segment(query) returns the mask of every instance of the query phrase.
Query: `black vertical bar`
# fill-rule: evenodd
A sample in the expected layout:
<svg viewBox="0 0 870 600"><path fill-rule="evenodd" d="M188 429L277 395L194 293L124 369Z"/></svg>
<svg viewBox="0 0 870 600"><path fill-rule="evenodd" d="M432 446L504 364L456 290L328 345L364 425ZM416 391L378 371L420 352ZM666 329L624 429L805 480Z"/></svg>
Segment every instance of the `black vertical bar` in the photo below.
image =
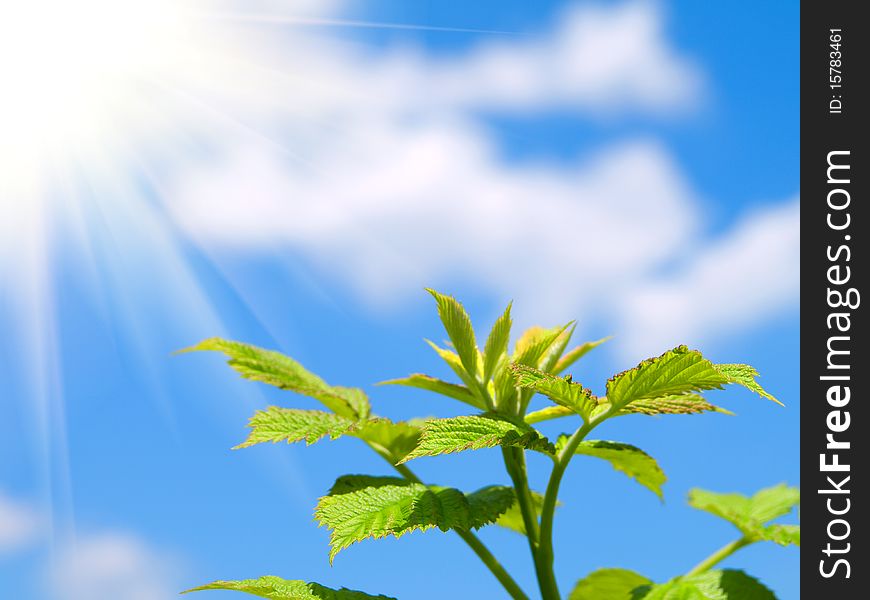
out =
<svg viewBox="0 0 870 600"><path fill-rule="evenodd" d="M868 76L870 25L858 15L865 3L844 0L804 2L801 8L801 269L801 412L802 529L801 591L808 599L847 599L870 598L867 583L870 565L866 557L866 503L868 482L864 466L870 453L870 431L866 406L870 399L870 366L865 346L869 343L861 296L868 267L865 237L869 235L867 184L868 171L863 112L870 109L864 79Z"/></svg>

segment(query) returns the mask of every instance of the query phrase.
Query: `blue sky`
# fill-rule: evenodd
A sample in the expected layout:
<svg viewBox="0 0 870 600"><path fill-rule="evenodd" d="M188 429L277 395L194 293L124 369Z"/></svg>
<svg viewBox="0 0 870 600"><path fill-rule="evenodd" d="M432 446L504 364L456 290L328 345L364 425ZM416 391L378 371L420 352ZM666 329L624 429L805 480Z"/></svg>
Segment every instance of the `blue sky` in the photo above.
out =
<svg viewBox="0 0 870 600"><path fill-rule="evenodd" d="M157 600L208 580L272 574L408 598L499 597L499 588L456 537L433 532L356 545L327 564L327 533L311 520L315 500L343 473L387 474L390 468L349 441L233 450L253 409L272 404L309 407L309 401L236 379L217 356L171 354L213 334L284 350L332 383L365 387L378 413L395 418L457 415L463 408L422 392L373 387L377 381L420 371L448 378L445 368L422 340L444 338L425 284L462 298L481 332L511 298L518 326L578 320L578 337L617 336L576 368L574 378L600 392L607 377L681 341L700 348L716 362L750 362L786 409L739 391L717 392L710 398L739 414L655 419L632 417L605 425L599 437L633 443L656 457L668 476L664 502L606 466L578 459L568 472L557 522L558 579L564 591L593 568L621 565L662 581L687 569L734 536L729 526L685 506L688 488L748 492L783 481L798 485L798 3L339 2L285 4L265 1L251 9L227 3L235 16L205 31L213 53L186 71L183 54L145 109L107 105L116 126L75 146L76 137L59 139L38 185L2 180L0 206L9 216L0 231L0 596L30 600ZM505 481L497 452L478 451L415 465L426 480L467 490ZM799 598L797 550L758 544L725 563L746 568L787 600ZM529 591L535 588L522 538L491 527L480 534ZM481 33L359 26L361 22L500 31ZM546 463L532 458L533 485L543 489ZM272 23L246 17L266 14L293 17ZM556 436L562 425L541 427Z"/></svg>

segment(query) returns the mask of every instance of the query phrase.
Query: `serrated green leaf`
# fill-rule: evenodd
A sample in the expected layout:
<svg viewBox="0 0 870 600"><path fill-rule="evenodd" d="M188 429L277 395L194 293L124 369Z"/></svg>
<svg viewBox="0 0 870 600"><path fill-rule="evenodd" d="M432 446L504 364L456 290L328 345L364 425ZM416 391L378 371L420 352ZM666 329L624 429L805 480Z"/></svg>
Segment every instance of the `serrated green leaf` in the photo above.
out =
<svg viewBox="0 0 870 600"><path fill-rule="evenodd" d="M800 547L800 525L787 525L773 524L761 528L758 535L761 541L770 541L778 544L784 546L794 545Z"/></svg>
<svg viewBox="0 0 870 600"><path fill-rule="evenodd" d="M516 497L513 488L505 486L491 485L480 489L470 494L464 494L469 504L471 527L479 528L485 525L497 523L499 518L516 503Z"/></svg>
<svg viewBox="0 0 870 600"><path fill-rule="evenodd" d="M560 357L551 370L552 374L560 374L589 352L612 338L612 335L598 340L584 343L574 348Z"/></svg>
<svg viewBox="0 0 870 600"><path fill-rule="evenodd" d="M392 463L396 464L415 448L418 443L423 419L417 420L394 422L384 418L378 418L361 423L349 432L349 435L357 437L371 444L377 449L384 453Z"/></svg>
<svg viewBox="0 0 870 600"><path fill-rule="evenodd" d="M465 386L451 383L423 374L413 374L408 377L383 381L377 385L398 385L427 390L458 400L485 411L485 407L479 398Z"/></svg>
<svg viewBox="0 0 870 600"><path fill-rule="evenodd" d="M783 405L780 401L766 391L755 379L759 374L756 369L749 365L745 364L716 364L715 367L718 371L728 378L730 383L736 383L752 391L762 397L770 400L778 404Z"/></svg>
<svg viewBox="0 0 870 600"><path fill-rule="evenodd" d="M257 411L248 423L252 431L245 442L235 447L235 449L247 447L260 443L285 441L291 443L304 440L310 445L328 435L332 440L344 435L361 439L371 444L384 453L394 464L402 459L417 445L423 420L400 422L393 422L388 419L380 417L359 421L348 419L335 414L322 411L270 407L264 411Z"/></svg>
<svg viewBox="0 0 870 600"><path fill-rule="evenodd" d="M491 413L484 413L479 415L464 416L427 421L423 426L419 444L402 462L416 458L498 446L511 447L520 447L552 454L553 446L545 437L524 422Z"/></svg>
<svg viewBox="0 0 870 600"><path fill-rule="evenodd" d="M474 394L482 409L485 404L484 400L479 391L479 384L476 377L467 373L458 354L450 350L442 348L429 340L425 340L448 365L463 382L467 388Z"/></svg>
<svg viewBox="0 0 870 600"><path fill-rule="evenodd" d="M576 323L572 323L569 327L565 329L543 355L539 362L540 370L548 373L552 372L556 364L562 356L576 329Z"/></svg>
<svg viewBox="0 0 870 600"><path fill-rule="evenodd" d="M632 445L618 442L599 440L583 440L577 448L576 454L600 458L609 462L614 469L627 475L662 498L662 486L668 479L659 466L656 460L640 449ZM562 435L556 443L557 452L567 443L568 436Z"/></svg>
<svg viewBox="0 0 870 600"><path fill-rule="evenodd" d="M570 376L566 378L561 378L522 364L515 364L510 366L514 374L516 383L519 387L540 393L559 405L570 409L582 416L584 420L588 421L594 410L599 404L599 400L591 391L579 384L572 381Z"/></svg>
<svg viewBox="0 0 870 600"><path fill-rule="evenodd" d="M452 529L471 530L493 522L510 507L514 500L513 489L502 486L491 486L466 495L456 489L428 486L399 478L358 476L344 476L337 481L329 495L320 499L315 512L316 519L331 531L330 562L341 549L367 538L381 538L391 535L397 538L413 530L425 530L437 527L443 531Z"/></svg>
<svg viewBox="0 0 870 600"><path fill-rule="evenodd" d="M733 415L730 411L712 404L701 395L690 393L670 395L654 398L635 400L616 413L617 415L640 414L648 415L683 414L698 414L706 412L716 412L724 414Z"/></svg>
<svg viewBox="0 0 870 600"><path fill-rule="evenodd" d="M689 497L689 504L695 508L706 511L726 519L736 524L742 521L749 520L759 523L764 524L778 517L788 514L800 501L800 493L798 488L790 487L784 484L780 484L775 486L763 489L750 497L737 493L717 493L699 489L690 490Z"/></svg>
<svg viewBox="0 0 870 600"><path fill-rule="evenodd" d="M629 570L616 568L608 568L595 571L577 583L569 596L569 600L636 600L649 590L653 582L647 578L635 572Z"/></svg>
<svg viewBox="0 0 870 600"><path fill-rule="evenodd" d="M439 316L467 374L472 377L476 377L478 373L478 350L474 332L470 319L462 304L453 297L442 294L432 289L426 288L436 301Z"/></svg>
<svg viewBox="0 0 870 600"><path fill-rule="evenodd" d="M292 358L278 352L263 349L249 344L216 338L210 338L180 352L205 351L218 351L229 357L228 364L244 378L261 382L317 399L328 408L337 414L351 419L366 419L370 413L370 405L367 397L361 389L327 385L325 381L308 371Z"/></svg>
<svg viewBox="0 0 870 600"><path fill-rule="evenodd" d="M650 580L634 572L622 569L602 569L591 574L579 582L569 597L569 600L776 600L774 594L756 579L739 570L725 570L709 571L695 575L679 577L665 583L656 585Z"/></svg>
<svg viewBox="0 0 870 600"><path fill-rule="evenodd" d="M755 578L748 575L743 571L727 569L725 570L709 571L695 575L680 577L664 584L654 586L644 595L639 595L636 599L649 600L776 600L775 594Z"/></svg>
<svg viewBox="0 0 870 600"><path fill-rule="evenodd" d="M536 326L526 330L517 342L514 354L511 358L512 363L538 368L542 367L543 363L548 362L548 357L552 357L555 349L567 343L565 336L569 329L573 327L573 322L560 327L545 329ZM535 391L528 389L519 389L519 398L516 398L517 390L509 376L502 382L503 390L511 399L512 404L515 400L521 415L525 411ZM503 375L510 375L508 372ZM500 407L505 405L500 403Z"/></svg>
<svg viewBox="0 0 870 600"><path fill-rule="evenodd" d="M270 442L274 443L281 442L293 443L303 440L309 445L328 435L332 440L346 433L358 422L333 413L315 410L290 409L272 406L264 410L258 410L249 421L249 426L252 430L245 442L238 445L234 449L249 447L259 443Z"/></svg>
<svg viewBox="0 0 870 600"><path fill-rule="evenodd" d="M547 329L535 326L525 331L517 342L512 362L538 368L543 358L547 353L573 323L569 323L559 327Z"/></svg>
<svg viewBox="0 0 870 600"><path fill-rule="evenodd" d="M510 357L504 356L497 367L495 378L492 383L495 394L496 405L499 410L510 414L514 413L517 406L517 389L515 386L513 374L510 368Z"/></svg>
<svg viewBox="0 0 870 600"><path fill-rule="evenodd" d="M273 600L396 600L393 598L381 595L375 596L344 588L337 590L323 586L317 583L311 583L300 580L287 580L273 576L266 576L254 579L232 581L218 581L202 586L188 590L182 593L211 590L224 590L239 591L252 595Z"/></svg>
<svg viewBox="0 0 870 600"><path fill-rule="evenodd" d="M520 506L518 502L514 502L506 512L497 519L496 525L506 528L526 536L525 523ZM531 496L532 506L539 519L543 503L544 498L542 494L532 491Z"/></svg>
<svg viewBox="0 0 870 600"><path fill-rule="evenodd" d="M792 543L795 539L799 544L799 530L796 525L786 529L764 527L768 522L778 517L788 514L800 501L799 489L780 484L760 491L750 497L736 493L722 494L699 489L689 490L689 504L695 508L708 512L727 520L736 526L748 539L756 541L769 539L784 544Z"/></svg>
<svg viewBox="0 0 870 600"><path fill-rule="evenodd" d="M634 368L616 375L607 381L607 401L620 410L635 401L721 388L731 380L718 371L711 362L704 358L698 351L690 350L685 346L680 346L655 358L647 359Z"/></svg>
<svg viewBox="0 0 870 600"><path fill-rule="evenodd" d="M543 327L535 325L523 331L515 343L513 357L517 357L536 342L546 330Z"/></svg>
<svg viewBox="0 0 870 600"><path fill-rule="evenodd" d="M512 322L510 314L512 305L513 304L509 303L503 314L497 319L492 328L486 342L483 355L484 357L484 366L483 377L484 381L488 381L492 378L498 364L501 359L507 352Z"/></svg>
<svg viewBox="0 0 870 600"><path fill-rule="evenodd" d="M349 475L345 475L338 478L329 489L327 497L332 497L355 492L372 487L397 486L405 486L413 483L401 477L391 476Z"/></svg>
<svg viewBox="0 0 870 600"><path fill-rule="evenodd" d="M569 416L577 416L576 412L568 408L561 406L550 406L539 410L528 413L525 417L525 422L531 425L537 423L553 419Z"/></svg>

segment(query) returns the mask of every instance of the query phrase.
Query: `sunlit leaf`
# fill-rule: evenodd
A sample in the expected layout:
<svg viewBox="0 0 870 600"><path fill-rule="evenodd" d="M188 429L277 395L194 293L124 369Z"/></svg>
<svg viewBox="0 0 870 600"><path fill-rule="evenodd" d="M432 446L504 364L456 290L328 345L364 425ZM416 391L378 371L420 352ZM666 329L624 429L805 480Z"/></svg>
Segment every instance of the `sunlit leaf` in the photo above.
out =
<svg viewBox="0 0 870 600"><path fill-rule="evenodd" d="M433 289L426 289L435 298L438 309L439 316L466 372L472 377L476 377L478 372L478 350L474 332L469 316L462 305L454 297L441 294Z"/></svg>
<svg viewBox="0 0 870 600"><path fill-rule="evenodd" d="M782 405L780 401L766 391L762 386L758 384L755 378L759 376L757 370L751 366L746 364L716 364L715 368L729 379L729 382L739 384L762 397Z"/></svg>
<svg viewBox="0 0 870 600"><path fill-rule="evenodd" d="M583 440L577 447L576 454L590 456L606 460L616 470L622 472L653 492L661 498L662 494L662 485L666 482L667 478L655 459L637 447L624 443L600 440ZM556 445L558 451L567 440L567 436L561 436Z"/></svg>
<svg viewBox="0 0 870 600"><path fill-rule="evenodd" d="M478 415L428 420L423 426L419 444L402 462L424 456L431 456L499 446L508 447L520 447L552 454L554 446L535 429L521 421L490 413L485 413Z"/></svg>
<svg viewBox="0 0 870 600"><path fill-rule="evenodd" d="M727 520L733 524L749 539L755 541L769 540L785 545L793 543L799 545L800 537L798 525L785 528L767 525L770 521L791 512L800 502L800 489L781 484L763 489L751 496L734 493L722 494L699 489L689 490L689 504L698 509L703 510Z"/></svg>
<svg viewBox="0 0 870 600"><path fill-rule="evenodd" d="M560 338L573 323L569 323L563 326L549 329L533 327L525 331L517 342L512 362L536 368L540 368L540 363L549 350L558 342Z"/></svg>
<svg viewBox="0 0 870 600"><path fill-rule="evenodd" d="M346 433L354 427L357 421L332 413L314 410L290 409L271 406L265 410L258 410L249 421L249 426L252 430L245 442L235 447L242 448L265 442L277 443L282 441L290 443L305 440L307 444L311 444L326 436L334 439Z"/></svg>
<svg viewBox="0 0 870 600"><path fill-rule="evenodd" d="M526 536L526 528L519 502L514 502L507 511L498 518L495 524ZM530 492L531 503L537 517L539 517L543 503L543 495L536 492Z"/></svg>
<svg viewBox="0 0 870 600"><path fill-rule="evenodd" d="M378 385L398 385L427 390L458 400L482 410L486 409L478 396L471 392L468 387L448 382L423 374L413 374L408 377L383 381Z"/></svg>
<svg viewBox="0 0 870 600"><path fill-rule="evenodd" d="M371 444L377 449L384 453L394 465L406 457L418 444L423 420L416 420L395 422L382 418L377 418L359 424L349 432L349 435L357 437Z"/></svg>
<svg viewBox="0 0 870 600"><path fill-rule="evenodd" d="M468 373L463 365L459 355L452 351L441 347L429 340L425 340L448 365L463 382L468 390L472 392L476 398L480 408L484 408L485 404L484 400L480 393L480 389L475 376Z"/></svg>
<svg viewBox="0 0 870 600"><path fill-rule="evenodd" d="M483 355L484 357L484 366L483 377L484 381L489 381L492 377L500 360L507 352L512 322L510 314L511 310L511 304L508 305L504 312L495 322L487 339Z"/></svg>
<svg viewBox="0 0 870 600"><path fill-rule="evenodd" d="M317 399L335 413L348 418L357 419L367 418L370 413L370 405L364 392L357 388L348 388L329 385L320 378L307 370L294 360L286 355L247 344L218 338L209 338L181 352L204 351L217 351L229 356L228 364L245 378L266 383L273 386Z"/></svg>
<svg viewBox="0 0 870 600"><path fill-rule="evenodd" d="M578 346L561 356L550 371L554 374L558 374L563 372L585 355L592 350L611 339L610 336L593 341L587 342Z"/></svg>
<svg viewBox="0 0 870 600"><path fill-rule="evenodd" d="M540 393L559 405L572 410L588 421L594 410L599 404L598 399L591 391L579 384L572 381L570 377L564 378L552 375L528 366L515 363L512 367L517 385L522 388L531 390Z"/></svg>
<svg viewBox="0 0 870 600"><path fill-rule="evenodd" d="M689 393L668 395L654 398L635 400L617 412L617 415L639 414L654 415L700 414L706 412L715 412L732 415L730 411L712 404L699 394Z"/></svg>
<svg viewBox="0 0 870 600"><path fill-rule="evenodd" d="M253 579L233 581L218 581L183 592L187 593L199 591L218 590L239 591L252 595L273 600L396 600L382 595L375 596L343 588L338 590L325 587L317 583L311 583L299 580L287 580L272 576L265 576L257 579Z"/></svg>
<svg viewBox="0 0 870 600"><path fill-rule="evenodd" d="M561 406L549 406L542 409L528 413L525 417L525 422L531 425L537 423L553 419L569 416L576 416L577 414L574 410Z"/></svg>
<svg viewBox="0 0 870 600"><path fill-rule="evenodd" d="M320 499L315 512L316 519L330 530L330 562L340 550L367 538L399 537L414 530L426 530L436 527L444 531L452 529L467 530L474 529L493 522L510 507L514 500L513 488L499 486L491 486L466 495L456 489L422 485L399 478L359 476L342 476L326 496Z"/></svg>
<svg viewBox="0 0 870 600"><path fill-rule="evenodd" d="M560 334L553 344L552 343L539 361L540 370L551 373L557 363L561 358L576 329L576 323L573 323Z"/></svg>
<svg viewBox="0 0 870 600"><path fill-rule="evenodd" d="M637 600L776 600L775 595L765 586L756 579L741 571L728 569L726 570L709 571L694 575L680 577L664 584L653 586L647 593L636 595Z"/></svg>
<svg viewBox="0 0 870 600"><path fill-rule="evenodd" d="M595 571L578 581L571 593L568 600L635 600L643 597L642 594L649 590L653 582L647 578L630 570L615 568L608 568Z"/></svg>
<svg viewBox="0 0 870 600"><path fill-rule="evenodd" d="M607 383L607 401L621 410L632 402L719 388L731 381L716 369L713 364L696 351L680 346L658 357L645 360L634 368L614 376Z"/></svg>

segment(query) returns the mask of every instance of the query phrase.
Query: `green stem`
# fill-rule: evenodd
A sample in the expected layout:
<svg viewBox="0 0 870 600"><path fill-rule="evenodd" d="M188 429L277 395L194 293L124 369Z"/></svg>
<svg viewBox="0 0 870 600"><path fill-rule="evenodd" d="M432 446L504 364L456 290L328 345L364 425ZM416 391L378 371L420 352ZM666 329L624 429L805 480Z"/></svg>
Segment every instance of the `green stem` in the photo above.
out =
<svg viewBox="0 0 870 600"><path fill-rule="evenodd" d="M567 467L581 441L585 438L588 433L604 420L610 416L610 410L593 421L584 423L569 439L565 446L555 459L555 463L547 485L542 506L540 532L538 552L538 559L542 566L543 579L539 574L539 584L544 600L558 600L560 596L554 570L553 535L553 527L555 510L561 481Z"/></svg>
<svg viewBox="0 0 870 600"><path fill-rule="evenodd" d="M724 546L702 561L686 574L689 575L696 575L708 571L714 566L728 557L738 550L752 543L750 539L743 537Z"/></svg>
<svg viewBox="0 0 870 600"><path fill-rule="evenodd" d="M514 600L530 600L515 581L478 537L470 531L453 529L459 536L475 553L487 567ZM366 442L377 454L383 458L404 478L409 481L425 485L419 477L404 464L396 465L386 450L370 443Z"/></svg>
<svg viewBox="0 0 870 600"><path fill-rule="evenodd" d="M456 532L477 555L499 581L511 597L515 600L529 600L528 597L514 580L476 535L471 532L457 529Z"/></svg>
<svg viewBox="0 0 870 600"><path fill-rule="evenodd" d="M528 483L524 452L519 448L501 448L506 468L512 480L518 504L520 509L534 567L539 581L546 579L545 565L540 561L538 550L539 530L538 517Z"/></svg>
<svg viewBox="0 0 870 600"><path fill-rule="evenodd" d="M525 459L522 448L501 448L506 468L512 480L529 542L534 556L537 546L539 531L538 520L527 479Z"/></svg>

